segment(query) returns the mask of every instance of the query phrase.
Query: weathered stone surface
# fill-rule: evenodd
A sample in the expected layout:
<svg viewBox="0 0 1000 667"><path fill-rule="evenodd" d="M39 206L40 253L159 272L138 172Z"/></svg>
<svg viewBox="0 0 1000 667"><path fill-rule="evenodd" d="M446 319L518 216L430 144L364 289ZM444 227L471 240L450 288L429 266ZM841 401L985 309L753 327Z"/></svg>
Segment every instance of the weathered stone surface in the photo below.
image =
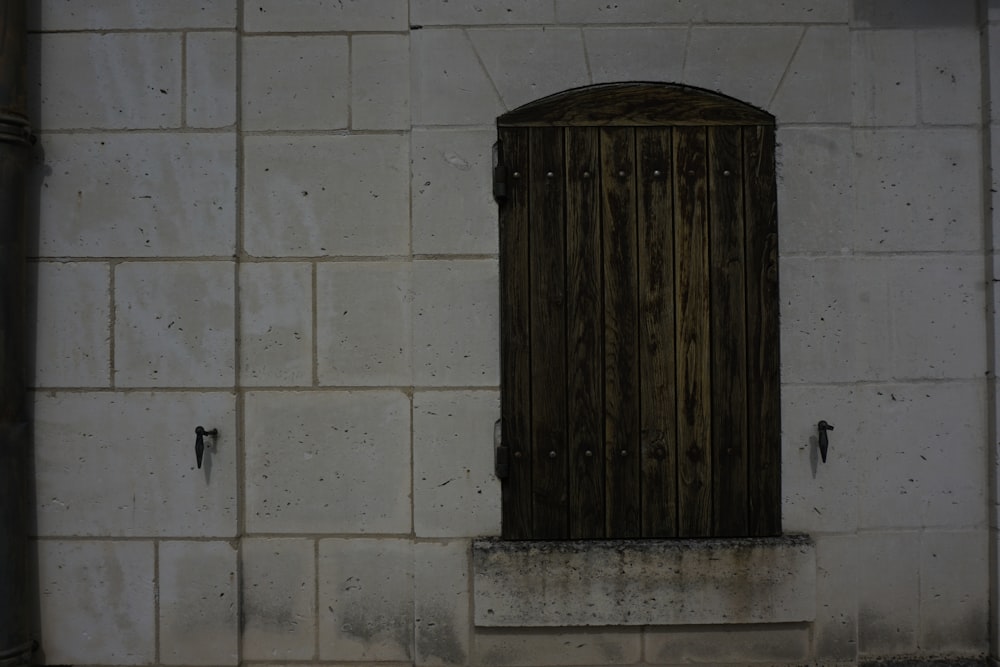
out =
<svg viewBox="0 0 1000 667"><path fill-rule="evenodd" d="M130 29L227 28L235 27L237 0L172 0L168 3L151 3L138 0L43 0L28 3L28 24L30 29L50 31Z"/></svg>
<svg viewBox="0 0 1000 667"><path fill-rule="evenodd" d="M920 532L869 532L858 535L858 648L860 656L879 656L912 655L917 649L919 602Z"/></svg>
<svg viewBox="0 0 1000 667"><path fill-rule="evenodd" d="M424 29L411 34L411 57L412 123L417 126L438 125L493 125L497 116L505 110L494 86L483 67L464 30Z"/></svg>
<svg viewBox="0 0 1000 667"><path fill-rule="evenodd" d="M316 582L314 557L315 543L313 539L285 538L247 538L242 541L242 612L244 621L242 626L243 658L249 660L307 660L315 657L316 614L315 603Z"/></svg>
<svg viewBox="0 0 1000 667"><path fill-rule="evenodd" d="M414 624L415 664L419 666L468 665L469 648L469 541L461 540L444 543L414 543Z"/></svg>
<svg viewBox="0 0 1000 667"><path fill-rule="evenodd" d="M814 657L819 661L841 661L854 663L858 652L858 583L859 571L857 537L852 534L839 535L819 535L815 538L817 557L817 613L814 625Z"/></svg>
<svg viewBox="0 0 1000 667"><path fill-rule="evenodd" d="M812 541L803 535L772 538L663 541L511 542L478 539L473 545L475 624L482 626L671 625L730 623L763 623L812 621L815 616L816 555Z"/></svg>
<svg viewBox="0 0 1000 667"><path fill-rule="evenodd" d="M769 110L776 115L779 123L848 123L851 119L851 90L850 69L844 65L851 57L850 33L846 26L810 26L806 30L785 74L782 79ZM846 8L846 1L837 0L837 4ZM742 3L737 6L750 6L754 3ZM830 63L841 63L836 67L831 67Z"/></svg>
<svg viewBox="0 0 1000 667"><path fill-rule="evenodd" d="M762 625L743 625L733 624L706 626L685 626L669 628L647 628L644 633L644 642L646 662L652 664L682 664L693 663L714 665L767 662L779 663L799 663L808 659L810 648L810 629L808 623L795 624L782 623Z"/></svg>
<svg viewBox="0 0 1000 667"><path fill-rule="evenodd" d="M236 93L237 39L234 32L193 32L186 35L186 110L185 123L188 127L205 128L229 127L236 122Z"/></svg>
<svg viewBox="0 0 1000 667"><path fill-rule="evenodd" d="M449 2L449 0L410 0L410 14L411 22L419 26L450 25L545 23L552 23L554 19L554 12L552 4L535 0L510 0L503 2L470 3L466 2Z"/></svg>
<svg viewBox="0 0 1000 667"><path fill-rule="evenodd" d="M474 644L474 663L486 667L533 667L580 666L588 665L599 666L636 664L642 657L642 639L640 628L589 628L563 627L541 632L522 628L489 628L479 627L475 629Z"/></svg>
<svg viewBox="0 0 1000 667"><path fill-rule="evenodd" d="M981 51L979 29L973 25L969 27L919 31L916 36L917 52L917 69L920 82L920 116L925 123L942 124L962 124L977 125L982 122L982 98Z"/></svg>
<svg viewBox="0 0 1000 667"><path fill-rule="evenodd" d="M916 121L916 71L914 35L912 31L901 30L852 31L853 123L858 126L913 125Z"/></svg>
<svg viewBox="0 0 1000 667"><path fill-rule="evenodd" d="M593 83L645 80L650 81L682 81L684 57L689 33L689 27L644 27L623 28L613 27L588 28L583 31L584 43Z"/></svg>
<svg viewBox="0 0 1000 667"><path fill-rule="evenodd" d="M989 562L988 531L984 528L976 531L924 531L921 536L920 575L920 609L919 642L921 650L942 655L969 653L975 651L985 654L989 650L988 639L989 593L983 583L989 580Z"/></svg>
<svg viewBox="0 0 1000 667"><path fill-rule="evenodd" d="M697 0L679 0L671 2L663 2L659 0L621 0L611 3L600 0L556 0L556 19L562 23L681 23L698 22L704 18L704 3Z"/></svg>
<svg viewBox="0 0 1000 667"><path fill-rule="evenodd" d="M410 115L409 97L410 93L409 68L409 37L405 35L354 35L351 40L351 125L352 129L374 130L409 129Z"/></svg>
<svg viewBox="0 0 1000 667"><path fill-rule="evenodd" d="M325 0L258 0L247 7L243 17L244 29L249 32L320 32L343 31L355 32L364 31L399 31L407 29L407 0L342 0L336 3Z"/></svg>
<svg viewBox="0 0 1000 667"><path fill-rule="evenodd" d="M312 266L308 263L276 262L240 263L240 326L241 384L253 386L307 386L312 384L313 365L312 360L313 339L312 312L313 301L312 286Z"/></svg>

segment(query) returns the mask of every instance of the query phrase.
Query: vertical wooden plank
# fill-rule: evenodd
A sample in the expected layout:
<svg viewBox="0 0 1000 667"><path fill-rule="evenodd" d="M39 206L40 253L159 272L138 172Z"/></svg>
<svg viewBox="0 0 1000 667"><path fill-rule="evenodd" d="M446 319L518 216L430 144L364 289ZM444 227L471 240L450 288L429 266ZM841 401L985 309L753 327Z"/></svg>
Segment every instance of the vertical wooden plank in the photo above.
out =
<svg viewBox="0 0 1000 667"><path fill-rule="evenodd" d="M568 537L568 450L566 420L566 351L565 248L563 134L562 128L530 128L529 133L529 183L530 211L529 232L532 414L531 419L532 443L532 485L533 537L537 539L559 539Z"/></svg>
<svg viewBox="0 0 1000 667"><path fill-rule="evenodd" d="M669 128L636 128L637 183L639 306L641 485L642 537L675 537L677 529L676 438L675 428L674 279L671 133Z"/></svg>
<svg viewBox="0 0 1000 667"><path fill-rule="evenodd" d="M508 449L508 477L502 480L502 536L507 539L525 539L531 537L531 419L529 285L529 249L528 245L529 193L526 179L508 178L508 197L499 207L500 272L501 366L502 429L503 443ZM499 128L501 158L509 173L527 174L528 170L528 130L520 128Z"/></svg>
<svg viewBox="0 0 1000 667"><path fill-rule="evenodd" d="M597 538L605 536L602 366L603 352L601 273L601 228L600 221L599 134L596 128L579 127L565 129L566 219L567 362L567 416L569 441L569 537L574 538Z"/></svg>
<svg viewBox="0 0 1000 667"><path fill-rule="evenodd" d="M674 131L674 168L675 332L677 376L678 530L680 536L710 536L712 526L711 491L711 403L707 185L706 162L706 129L698 127L676 127Z"/></svg>
<svg viewBox="0 0 1000 667"><path fill-rule="evenodd" d="M747 463L746 301L744 286L744 226L741 129L737 126L718 126L708 128L709 219L711 302L712 403L713 536L745 536L748 532Z"/></svg>
<svg viewBox="0 0 1000 667"><path fill-rule="evenodd" d="M748 383L754 398L748 409L748 452L750 475L750 533L755 536L774 535L781 533L779 325L777 208L776 197L774 151L774 128L769 126L753 126L744 129L744 181L746 217L747 344Z"/></svg>
<svg viewBox="0 0 1000 667"><path fill-rule="evenodd" d="M604 282L605 386L604 424L606 463L606 519L609 537L638 537L641 530L639 427L638 355L637 244L634 129L630 128L602 128L600 132Z"/></svg>

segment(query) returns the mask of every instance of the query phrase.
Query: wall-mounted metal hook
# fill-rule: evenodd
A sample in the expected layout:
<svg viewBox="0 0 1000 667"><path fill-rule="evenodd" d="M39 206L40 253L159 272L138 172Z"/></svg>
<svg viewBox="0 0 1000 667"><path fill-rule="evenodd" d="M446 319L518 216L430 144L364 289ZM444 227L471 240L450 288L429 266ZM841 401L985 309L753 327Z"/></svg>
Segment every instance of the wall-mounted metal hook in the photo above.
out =
<svg viewBox="0 0 1000 667"><path fill-rule="evenodd" d="M818 440L819 448L822 460L825 463L827 459L827 455L829 444L827 432L834 430L834 426L830 425L824 420L820 420L817 425L818 431Z"/></svg>
<svg viewBox="0 0 1000 667"><path fill-rule="evenodd" d="M205 449L204 437L209 436L214 439L218 436L218 429L205 430L202 426L197 426L195 430L196 436L195 450L196 456L197 466L200 470L202 466L203 456Z"/></svg>

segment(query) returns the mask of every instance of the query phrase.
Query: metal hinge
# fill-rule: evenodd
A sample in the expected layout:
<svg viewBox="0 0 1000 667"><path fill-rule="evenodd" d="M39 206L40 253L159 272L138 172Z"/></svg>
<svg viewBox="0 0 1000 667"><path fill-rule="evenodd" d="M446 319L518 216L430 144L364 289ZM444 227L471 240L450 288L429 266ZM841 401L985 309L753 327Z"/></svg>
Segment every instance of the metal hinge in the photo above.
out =
<svg viewBox="0 0 1000 667"><path fill-rule="evenodd" d="M507 169L501 162L502 143L498 140L493 146L493 192L494 198L497 203L503 203L507 197Z"/></svg>
<svg viewBox="0 0 1000 667"><path fill-rule="evenodd" d="M503 479L507 478L509 472L508 455L508 448L502 443L502 431L501 420L498 419L495 423L494 428L495 467L495 474L499 479Z"/></svg>

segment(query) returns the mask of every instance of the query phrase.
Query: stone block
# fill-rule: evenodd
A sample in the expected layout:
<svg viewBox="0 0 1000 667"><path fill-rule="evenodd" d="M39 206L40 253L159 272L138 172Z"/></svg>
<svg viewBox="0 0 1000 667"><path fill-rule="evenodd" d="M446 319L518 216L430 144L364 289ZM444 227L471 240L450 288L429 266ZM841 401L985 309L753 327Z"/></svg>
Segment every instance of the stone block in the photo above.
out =
<svg viewBox="0 0 1000 667"><path fill-rule="evenodd" d="M775 623L812 621L815 616L816 563L814 545L807 536L784 536L775 538L671 540L506 541L481 539L473 542L474 618L477 626L521 627L542 626L686 625Z"/></svg>
<svg viewBox="0 0 1000 667"><path fill-rule="evenodd" d="M453 261L420 261L414 263L414 323L413 327L415 384L423 386L497 386L499 381L498 263L493 260L457 260Z"/></svg>
<svg viewBox="0 0 1000 667"><path fill-rule="evenodd" d="M858 553L858 647L860 656L908 655L916 652L919 611L920 532L902 532L884 533L870 532L857 535Z"/></svg>
<svg viewBox="0 0 1000 667"><path fill-rule="evenodd" d="M35 322L35 360L34 385L40 387L107 387L110 383L110 283L110 269L106 263L43 263L36 264L34 274L37 280L37 292Z"/></svg>
<svg viewBox="0 0 1000 667"><path fill-rule="evenodd" d="M188 127L205 128L216 128L232 126L236 121L236 62L237 40L234 32L195 32L186 34L186 110L185 123Z"/></svg>
<svg viewBox="0 0 1000 667"><path fill-rule="evenodd" d="M988 40L987 47L985 55L990 63L997 62L1000 57L1000 23L990 22L983 30L983 39ZM1000 122L1000 100L996 100L1000 90L1000 68L994 67L989 67L990 105L990 112L991 122L995 123ZM1000 8L994 8L992 2L989 11L998 15L997 19L990 20L1000 20Z"/></svg>
<svg viewBox="0 0 1000 667"><path fill-rule="evenodd" d="M679 0L672 2L663 2L659 0L619 0L613 3L600 0L556 0L556 20L561 23L676 23L685 24L702 21L704 17L704 3L697 0Z"/></svg>
<svg viewBox="0 0 1000 667"><path fill-rule="evenodd" d="M223 541L166 541L159 544L159 634L160 662L169 665L238 665L239 607L239 592L237 574L237 551L234 543Z"/></svg>
<svg viewBox="0 0 1000 667"><path fill-rule="evenodd" d="M854 242L854 219L853 215L854 199L851 167L854 153L851 133L848 128L781 128L777 134L779 167L778 206L779 246L781 253L791 254L806 252L833 254L850 249Z"/></svg>
<svg viewBox="0 0 1000 667"><path fill-rule="evenodd" d="M849 62L851 57L850 33L846 26L810 26L806 30L787 71L780 83L769 110L777 116L779 123L850 123L852 113L850 69L842 64ZM836 4L846 9L848 3L837 0ZM743 7L756 6L756 3L744 3L736 6ZM832 62L841 65L831 66Z"/></svg>
<svg viewBox="0 0 1000 667"><path fill-rule="evenodd" d="M240 267L241 384L253 386L311 386L313 381L313 330L312 319L313 297L313 271L310 263L267 262L263 263L243 263Z"/></svg>
<svg viewBox="0 0 1000 667"><path fill-rule="evenodd" d="M941 3L934 0L881 0L876 3L854 2L852 21L857 27L886 28L938 28L942 26L974 26L978 19L978 3L974 0L955 0L945 3Z"/></svg>
<svg viewBox="0 0 1000 667"><path fill-rule="evenodd" d="M989 531L984 528L976 531L960 532L941 532L925 531L921 537L920 610L919 644L922 651L945 655L982 655L988 651L989 594L984 582L989 581Z"/></svg>
<svg viewBox="0 0 1000 667"><path fill-rule="evenodd" d="M796 26L695 26L691 30L684 70L684 83L721 92L758 107L768 109L780 82L801 39L804 28Z"/></svg>
<svg viewBox="0 0 1000 667"><path fill-rule="evenodd" d="M415 534L419 537L437 537L499 535L501 502L499 483L493 472L493 425L500 416L499 394L493 390L475 392L419 392L414 395L413 426L414 476L414 512Z"/></svg>
<svg viewBox="0 0 1000 667"><path fill-rule="evenodd" d="M666 27L606 27L588 28L583 31L584 43L593 83L602 83L626 81L683 81L683 65L689 31L687 26Z"/></svg>
<svg viewBox="0 0 1000 667"><path fill-rule="evenodd" d="M907 30L868 30L851 32L852 42L853 122L856 126L914 125L916 121L916 72L914 32Z"/></svg>
<svg viewBox="0 0 1000 667"><path fill-rule="evenodd" d="M152 542L140 541L65 541L41 540L38 544L40 623L41 648L48 664L76 664L134 665L154 663L156 657L156 632L154 578L154 548Z"/></svg>
<svg viewBox="0 0 1000 667"><path fill-rule="evenodd" d="M716 665L732 663L738 664L755 662L798 663L808 660L810 648L809 626L804 624L733 625L727 625L662 628L648 628L644 633L645 661L650 664L681 664L696 663Z"/></svg>
<svg viewBox="0 0 1000 667"><path fill-rule="evenodd" d="M804 0L798 0L791 2L787 0L757 0L751 3L709 3L705 5L705 19L709 22L760 23L845 23L849 20L850 4L847 0L822 0L818 2L811 2Z"/></svg>
<svg viewBox="0 0 1000 667"><path fill-rule="evenodd" d="M228 386L234 384L234 268L232 262L132 262L118 265L115 270L115 381L118 387L211 387Z"/></svg>
<svg viewBox="0 0 1000 667"><path fill-rule="evenodd" d="M415 664L419 666L467 665L470 650L469 641L469 557L467 540L444 543L414 543L414 622Z"/></svg>
<svg viewBox="0 0 1000 667"><path fill-rule="evenodd" d="M862 436L857 422L860 413L867 410L867 405L856 396L858 390L853 385L787 385L782 388L782 526L785 531L815 534L821 532L855 532L858 525L858 477L859 459L864 456L858 449ZM821 418L836 428L828 434L830 439L827 461L822 463L818 445L817 424Z"/></svg>
<svg viewBox="0 0 1000 667"><path fill-rule="evenodd" d="M250 392L246 398L246 500L247 528L250 533L405 533L411 531L410 485L410 402L403 393L392 391L364 391L342 392L313 391L309 392Z"/></svg>
<svg viewBox="0 0 1000 667"><path fill-rule="evenodd" d="M934 124L958 124L979 125L982 121L982 97L981 52L979 30L977 26L971 25L963 29L922 30L917 33L917 69L920 82L920 116L923 122Z"/></svg>
<svg viewBox="0 0 1000 667"><path fill-rule="evenodd" d="M348 661L411 661L413 657L414 608L413 603L413 543L405 539L326 539L319 542L320 659L325 660Z"/></svg>
<svg viewBox="0 0 1000 667"><path fill-rule="evenodd" d="M641 635L638 628L549 628L544 631L501 628L476 628L474 639L474 664L490 667L551 667L567 665L598 665L602 666L637 663L642 657L642 644Z"/></svg>
<svg viewBox="0 0 1000 667"><path fill-rule="evenodd" d="M247 660L309 660L315 658L316 634L316 614L315 595L317 588L315 571L315 543L312 539L246 538L242 541L243 658Z"/></svg>
<svg viewBox="0 0 1000 667"><path fill-rule="evenodd" d="M834 661L844 661L852 664L857 660L858 644L857 640L858 632L857 612L858 608L858 572L857 539L855 535L817 535L816 540L817 566L817 612L815 621L813 642L815 657L822 664Z"/></svg>
<svg viewBox="0 0 1000 667"><path fill-rule="evenodd" d="M247 252L259 257L304 256L374 256L407 254L409 241L409 172L408 137L395 135L355 135L351 136L254 136L245 138L245 240Z"/></svg>
<svg viewBox="0 0 1000 667"><path fill-rule="evenodd" d="M415 130L412 134L412 184L413 252L420 254L494 254L498 252L498 212L492 193L492 145L497 139L495 129L469 130L443 130Z"/></svg>
<svg viewBox="0 0 1000 667"><path fill-rule="evenodd" d="M253 36L243 38L242 90L242 126L248 130L327 130L347 128L350 98L349 46L347 36Z"/></svg>
<svg viewBox="0 0 1000 667"><path fill-rule="evenodd" d="M133 0L74 0L70 3L65 0L37 0L29 4L28 25L30 30L60 31L135 29L224 28L236 26L237 0L173 0L168 3L150 3Z"/></svg>
<svg viewBox="0 0 1000 667"><path fill-rule="evenodd" d="M182 39L180 34L162 33L114 33L110 34L60 33L29 37L28 50L39 55L30 59L32 69L29 73L31 105L37 115L35 122L46 130L77 129L126 129L175 128L181 125L182 99Z"/></svg>
<svg viewBox="0 0 1000 667"><path fill-rule="evenodd" d="M59 257L154 257L232 255L235 243L236 149L235 134L117 134L44 135L41 139L45 160L39 214L39 255ZM196 220L197 234L188 228Z"/></svg>
<svg viewBox="0 0 1000 667"><path fill-rule="evenodd" d="M985 433L985 381L874 386L856 390L856 401L866 409L855 416L859 490L860 524L862 528L877 529L937 527L946 528L986 528L987 475L983 468Z"/></svg>
<svg viewBox="0 0 1000 667"><path fill-rule="evenodd" d="M409 129L410 119L409 96L410 92L409 71L409 37L405 35L354 35L351 40L351 125L352 129L375 130Z"/></svg>
<svg viewBox="0 0 1000 667"><path fill-rule="evenodd" d="M319 382L324 385L359 386L408 386L412 384L411 336L411 264L398 262L337 262L317 265L317 362Z"/></svg>
<svg viewBox="0 0 1000 667"><path fill-rule="evenodd" d="M494 125L496 117L506 110L500 100L497 91L482 65L480 59L464 30L424 29L411 34L411 107L413 124L418 126L435 125Z"/></svg>
<svg viewBox="0 0 1000 667"><path fill-rule="evenodd" d="M120 393L45 393L36 393L34 405L37 533L42 536L201 537L231 537L237 533L235 404L234 395L220 392ZM202 470L196 469L194 427L217 428L220 435L209 443Z"/></svg>
<svg viewBox="0 0 1000 667"><path fill-rule="evenodd" d="M460 3L447 0L410 0L410 18L412 23L420 26L455 25L544 23L549 24L554 23L554 10L550 3L540 3L534 0L516 0L500 3Z"/></svg>
<svg viewBox="0 0 1000 667"><path fill-rule="evenodd" d="M856 130L854 135L855 247L859 250L877 252L910 251L956 251L977 252L983 247L982 202L982 143L978 129L889 130Z"/></svg>
<svg viewBox="0 0 1000 667"><path fill-rule="evenodd" d="M250 32L382 32L404 31L408 28L407 17L408 11L407 0L382 0L375 2L368 0L344 0L336 3L326 0L259 0L249 7L243 16L244 30Z"/></svg>
<svg viewBox="0 0 1000 667"><path fill-rule="evenodd" d="M474 29L467 32L506 108L511 109L554 93L590 83L581 30L565 28L512 28L508 29Z"/></svg>

